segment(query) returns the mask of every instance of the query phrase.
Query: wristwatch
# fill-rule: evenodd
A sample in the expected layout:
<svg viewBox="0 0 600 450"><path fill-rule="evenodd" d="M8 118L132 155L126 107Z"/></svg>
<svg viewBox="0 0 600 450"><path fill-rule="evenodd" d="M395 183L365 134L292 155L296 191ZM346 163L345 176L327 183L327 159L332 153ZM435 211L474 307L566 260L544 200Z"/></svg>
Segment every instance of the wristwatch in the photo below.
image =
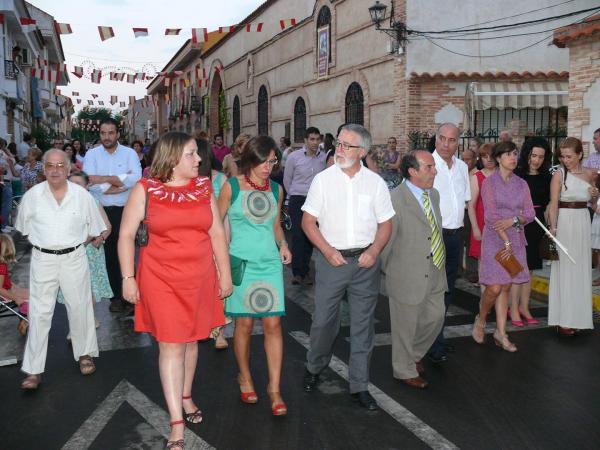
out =
<svg viewBox="0 0 600 450"><path fill-rule="evenodd" d="M517 215L513 218L513 222L512 226L518 230L520 229L521 225L520 221Z"/></svg>

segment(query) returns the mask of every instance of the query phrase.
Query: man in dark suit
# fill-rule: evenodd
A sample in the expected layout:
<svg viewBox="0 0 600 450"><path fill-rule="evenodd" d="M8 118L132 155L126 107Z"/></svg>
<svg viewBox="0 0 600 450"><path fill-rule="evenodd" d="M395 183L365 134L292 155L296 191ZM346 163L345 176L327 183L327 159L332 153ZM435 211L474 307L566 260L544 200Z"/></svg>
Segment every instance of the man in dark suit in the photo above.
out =
<svg viewBox="0 0 600 450"><path fill-rule="evenodd" d="M437 172L433 156L426 151L414 151L403 157L401 164L401 171L405 181L391 193L392 205L397 214L392 219L392 236L382 255L382 266L386 275L386 287L389 298L392 344L392 356L393 376L411 387L424 388L429 384L423 377L424 370L421 361L443 326L445 309L444 296L447 286L445 267L445 249L442 236L442 220L439 205L440 198L437 190L432 187Z"/></svg>

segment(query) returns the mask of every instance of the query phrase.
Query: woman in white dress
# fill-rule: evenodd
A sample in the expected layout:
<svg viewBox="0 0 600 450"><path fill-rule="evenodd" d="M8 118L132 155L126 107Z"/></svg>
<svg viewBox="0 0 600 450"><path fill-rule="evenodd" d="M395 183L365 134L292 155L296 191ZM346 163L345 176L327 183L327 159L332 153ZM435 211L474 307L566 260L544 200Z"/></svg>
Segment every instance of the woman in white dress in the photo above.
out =
<svg viewBox="0 0 600 450"><path fill-rule="evenodd" d="M558 151L558 157L561 166L552 177L549 210L550 230L567 249L577 264L572 263L560 249L559 252L560 261L552 261L549 292L548 325L557 327L557 331L560 336L573 336L580 329L593 329L591 275L591 228L587 204L590 200L595 204L598 196L598 190L595 186L596 172L582 168L583 150L581 140L569 136L561 144Z"/></svg>

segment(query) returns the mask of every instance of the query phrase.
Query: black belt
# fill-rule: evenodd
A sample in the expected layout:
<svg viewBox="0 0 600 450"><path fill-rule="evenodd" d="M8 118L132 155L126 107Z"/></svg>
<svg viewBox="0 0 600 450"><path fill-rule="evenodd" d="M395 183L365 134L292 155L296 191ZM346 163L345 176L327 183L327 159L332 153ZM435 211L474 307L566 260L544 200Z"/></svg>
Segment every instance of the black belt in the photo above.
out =
<svg viewBox="0 0 600 450"><path fill-rule="evenodd" d="M459 227L461 228L453 229L449 229L443 228L443 235L454 235L462 231L463 227Z"/></svg>
<svg viewBox="0 0 600 450"><path fill-rule="evenodd" d="M363 248L352 249L338 250L343 257L355 257L359 256L371 246L369 245Z"/></svg>
<svg viewBox="0 0 600 450"><path fill-rule="evenodd" d="M40 247L33 245L33 248L43 253L45 253L57 255L62 255L70 253L74 251L82 245L83 244L79 244L79 245L73 247L57 250L40 248Z"/></svg>

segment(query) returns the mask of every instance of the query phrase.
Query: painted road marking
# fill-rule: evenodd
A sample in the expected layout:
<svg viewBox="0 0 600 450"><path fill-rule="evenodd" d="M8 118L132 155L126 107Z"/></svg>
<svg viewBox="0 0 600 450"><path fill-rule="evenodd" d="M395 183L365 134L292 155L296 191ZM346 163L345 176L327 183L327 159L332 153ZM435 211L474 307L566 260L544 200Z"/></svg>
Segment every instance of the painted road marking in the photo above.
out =
<svg viewBox="0 0 600 450"><path fill-rule="evenodd" d="M449 441L436 431L421 420L408 410L371 383L369 383L368 389L377 402L380 408L391 416L398 422L405 427L423 442L433 449L458 449L457 446ZM342 361L334 355L333 355L328 366L341 377L348 382L348 366ZM301 331L293 331L289 334L308 350L310 346L309 336L305 333Z"/></svg>

